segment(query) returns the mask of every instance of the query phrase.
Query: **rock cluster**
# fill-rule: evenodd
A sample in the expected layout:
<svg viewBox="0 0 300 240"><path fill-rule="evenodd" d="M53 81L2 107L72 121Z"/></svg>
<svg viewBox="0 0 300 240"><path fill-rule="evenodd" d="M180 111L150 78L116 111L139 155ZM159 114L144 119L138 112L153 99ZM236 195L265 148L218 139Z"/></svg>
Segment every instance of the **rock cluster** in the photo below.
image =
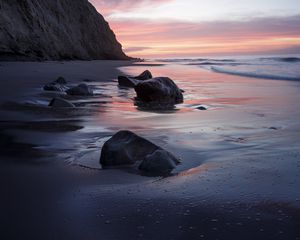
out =
<svg viewBox="0 0 300 240"><path fill-rule="evenodd" d="M137 96L137 100L143 103L164 104L177 104L183 102L183 90L179 89L173 80L167 77L159 77L153 78L152 73L148 69L136 77L128 76L118 76L118 82L120 86L125 87L134 88L136 92Z"/></svg>
<svg viewBox="0 0 300 240"><path fill-rule="evenodd" d="M139 161L139 169L145 173L154 176L161 176L169 174L180 162L174 155L151 142L141 137L130 131L120 131L111 138L106 142L102 148L100 162L103 167L119 166L124 165L132 165Z"/></svg>
<svg viewBox="0 0 300 240"><path fill-rule="evenodd" d="M63 77L59 77L58 79L50 83L47 84L42 88L46 91L50 91L65 92L69 95L78 96L91 96L93 95L93 91L91 88L91 87L84 83L82 83L78 85L73 87L69 87L67 86L67 82Z"/></svg>

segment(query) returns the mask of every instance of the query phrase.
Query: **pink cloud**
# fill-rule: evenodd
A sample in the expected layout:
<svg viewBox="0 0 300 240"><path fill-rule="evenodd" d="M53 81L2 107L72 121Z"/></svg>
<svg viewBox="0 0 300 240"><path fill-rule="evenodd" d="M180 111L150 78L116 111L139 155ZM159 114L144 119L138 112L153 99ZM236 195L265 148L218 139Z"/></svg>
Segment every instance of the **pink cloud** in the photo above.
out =
<svg viewBox="0 0 300 240"><path fill-rule="evenodd" d="M186 22L174 22L136 21L114 21L110 23L123 45L125 49L129 49L131 54L141 57L161 56L166 55L170 56L172 55L176 56L189 54L190 55L225 53L257 53L261 51L284 51L281 49L299 49L300 43L300 16L284 18L268 18L252 19L251 21L237 22L224 21L196 23Z"/></svg>
<svg viewBox="0 0 300 240"><path fill-rule="evenodd" d="M114 12L122 11L126 11L133 10L143 7L159 5L167 2L171 2L173 0L89 0L96 8L100 13L106 16L107 16Z"/></svg>

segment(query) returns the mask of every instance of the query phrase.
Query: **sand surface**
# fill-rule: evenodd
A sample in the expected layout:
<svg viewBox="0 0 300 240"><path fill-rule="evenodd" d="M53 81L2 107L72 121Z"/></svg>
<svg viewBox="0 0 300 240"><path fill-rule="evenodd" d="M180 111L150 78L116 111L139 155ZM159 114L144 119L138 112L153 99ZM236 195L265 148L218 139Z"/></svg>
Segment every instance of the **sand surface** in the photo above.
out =
<svg viewBox="0 0 300 240"><path fill-rule="evenodd" d="M69 62L19 63L0 63L0 100L1 188L4 196L1 200L1 233L8 239L300 239L300 133L299 82L257 79L214 73L196 66L162 63L138 63L99 61L84 62ZM106 140L121 128L131 130L174 153L182 159L182 163L174 172L173 176L166 178L151 178L143 176L131 168L102 170L99 161L101 147ZM116 77L122 72L135 75L146 69L151 70L155 76L170 76L185 92L185 102L168 111L157 111L140 108L134 105L134 91L117 87ZM43 91L42 86L60 76L65 77L72 85L84 81L94 88L95 96L87 98L69 98L78 108L71 110L55 110L46 106L55 94ZM199 105L207 107L207 111L198 110Z"/></svg>

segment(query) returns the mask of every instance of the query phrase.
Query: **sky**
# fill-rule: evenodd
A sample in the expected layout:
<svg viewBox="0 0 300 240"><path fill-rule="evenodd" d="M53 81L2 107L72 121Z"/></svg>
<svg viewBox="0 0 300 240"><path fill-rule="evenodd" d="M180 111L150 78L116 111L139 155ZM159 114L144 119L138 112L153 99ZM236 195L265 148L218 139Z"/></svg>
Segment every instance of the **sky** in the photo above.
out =
<svg viewBox="0 0 300 240"><path fill-rule="evenodd" d="M247 55L300 53L300 0L200 0L89 0L105 18L113 29L127 54L134 57L150 58L189 57Z"/></svg>

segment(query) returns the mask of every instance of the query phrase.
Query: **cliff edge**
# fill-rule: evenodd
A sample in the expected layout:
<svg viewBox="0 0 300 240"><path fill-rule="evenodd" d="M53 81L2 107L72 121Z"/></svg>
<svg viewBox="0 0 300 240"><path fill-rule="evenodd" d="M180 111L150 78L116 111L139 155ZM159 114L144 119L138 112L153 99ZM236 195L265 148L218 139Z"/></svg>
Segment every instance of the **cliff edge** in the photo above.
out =
<svg viewBox="0 0 300 240"><path fill-rule="evenodd" d="M125 60L129 59L122 50L122 46L117 40L115 35L103 17L93 6L88 0L0 0L0 60L70 60L74 59L89 60L99 59L116 60Z"/></svg>

